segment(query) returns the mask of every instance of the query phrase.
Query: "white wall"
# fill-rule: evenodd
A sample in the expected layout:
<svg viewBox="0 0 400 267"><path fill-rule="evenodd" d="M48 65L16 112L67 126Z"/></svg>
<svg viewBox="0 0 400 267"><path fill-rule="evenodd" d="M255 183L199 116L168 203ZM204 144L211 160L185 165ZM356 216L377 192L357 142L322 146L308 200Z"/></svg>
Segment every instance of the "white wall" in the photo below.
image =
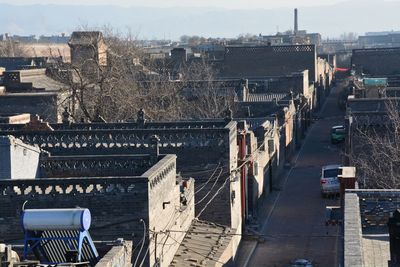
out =
<svg viewBox="0 0 400 267"><path fill-rule="evenodd" d="M37 177L39 162L40 148L25 144L22 141L11 136L0 136L0 179L33 179Z"/></svg>

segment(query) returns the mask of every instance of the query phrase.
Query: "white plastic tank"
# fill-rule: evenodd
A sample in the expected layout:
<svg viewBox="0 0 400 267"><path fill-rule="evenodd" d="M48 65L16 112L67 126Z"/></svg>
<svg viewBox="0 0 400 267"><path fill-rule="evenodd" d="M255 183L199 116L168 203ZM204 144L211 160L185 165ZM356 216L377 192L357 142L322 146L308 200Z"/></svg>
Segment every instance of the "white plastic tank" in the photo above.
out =
<svg viewBox="0 0 400 267"><path fill-rule="evenodd" d="M23 212L22 217L22 223L24 230L37 230L41 231L50 230L89 230L91 223L91 215L89 209L78 208L76 209L28 209Z"/></svg>

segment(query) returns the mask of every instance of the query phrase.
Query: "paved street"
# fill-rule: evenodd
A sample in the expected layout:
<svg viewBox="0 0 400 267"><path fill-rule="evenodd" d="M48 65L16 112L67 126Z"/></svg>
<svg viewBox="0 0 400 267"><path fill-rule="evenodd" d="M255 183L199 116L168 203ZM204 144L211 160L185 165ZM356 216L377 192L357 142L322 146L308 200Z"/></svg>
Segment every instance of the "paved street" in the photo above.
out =
<svg viewBox="0 0 400 267"><path fill-rule="evenodd" d="M306 258L314 261L321 267L337 266L338 236L339 227L325 226L325 207L331 205L338 205L340 201L321 198L319 179L321 166L329 164L341 163L340 148L330 144L329 134L331 126L338 124L343 124L344 112L339 110L337 104L338 89L334 89L326 101L320 115L321 119L315 122L309 131L302 147L297 156L297 160L294 166L289 172L283 189L272 202L272 208L270 216L263 224L262 232L266 237L265 243L259 243L250 261L248 266L287 266L290 261L297 258Z"/></svg>

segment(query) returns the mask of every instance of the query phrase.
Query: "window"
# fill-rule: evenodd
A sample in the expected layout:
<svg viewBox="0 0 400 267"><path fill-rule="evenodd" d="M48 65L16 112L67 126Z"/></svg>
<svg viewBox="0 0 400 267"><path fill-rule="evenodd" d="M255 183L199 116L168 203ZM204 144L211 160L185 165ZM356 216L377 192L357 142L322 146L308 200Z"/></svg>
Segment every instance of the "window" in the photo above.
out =
<svg viewBox="0 0 400 267"><path fill-rule="evenodd" d="M337 134L339 134L344 135L346 131L345 130L344 128L338 128L340 129L335 129L334 133Z"/></svg>
<svg viewBox="0 0 400 267"><path fill-rule="evenodd" d="M324 175L325 179L327 177L337 177L339 173L339 169L327 169L329 170L324 170Z"/></svg>

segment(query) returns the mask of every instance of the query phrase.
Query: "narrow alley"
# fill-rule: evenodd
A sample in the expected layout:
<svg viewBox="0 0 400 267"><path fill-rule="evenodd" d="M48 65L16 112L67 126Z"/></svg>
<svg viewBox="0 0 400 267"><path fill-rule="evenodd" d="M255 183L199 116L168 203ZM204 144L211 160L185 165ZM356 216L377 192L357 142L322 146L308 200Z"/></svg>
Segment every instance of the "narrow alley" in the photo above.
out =
<svg viewBox="0 0 400 267"><path fill-rule="evenodd" d="M286 175L282 190L271 202L269 215L263 224L261 231L265 238L265 242L258 244L247 266L287 266L292 260L302 258L311 260L320 266L328 267L333 266L338 266L337 257L340 247L338 237L339 226L325 226L325 206L340 205L338 200L322 198L319 180L322 165L341 163L341 150L340 145L331 145L330 140L330 127L344 123L344 112L339 109L337 103L338 95L342 88L338 87L332 91L326 100L319 116L308 133L302 147L294 159L293 167Z"/></svg>

